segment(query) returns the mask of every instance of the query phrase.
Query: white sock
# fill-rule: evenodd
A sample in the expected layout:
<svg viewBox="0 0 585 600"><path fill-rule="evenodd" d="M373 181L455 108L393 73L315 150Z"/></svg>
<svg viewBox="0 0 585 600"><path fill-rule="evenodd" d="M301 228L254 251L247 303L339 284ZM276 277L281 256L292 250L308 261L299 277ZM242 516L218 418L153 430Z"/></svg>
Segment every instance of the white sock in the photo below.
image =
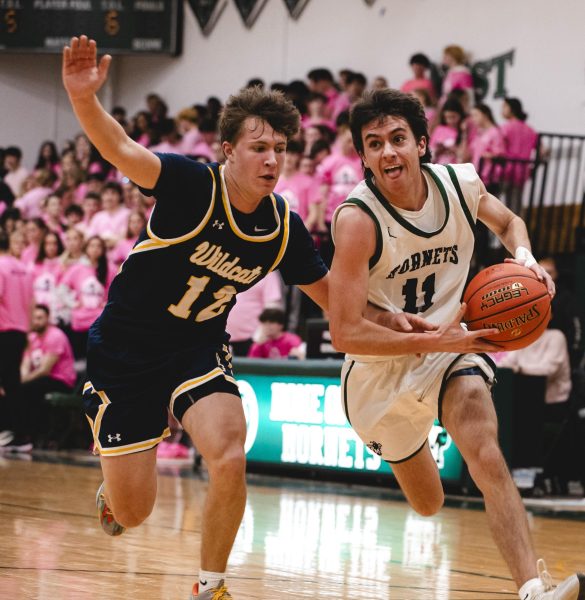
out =
<svg viewBox="0 0 585 600"><path fill-rule="evenodd" d="M544 587L541 579L537 577L526 581L520 589L518 593L520 600L526 600L530 599L532 593L539 592L544 592Z"/></svg>
<svg viewBox="0 0 585 600"><path fill-rule="evenodd" d="M220 581L221 580L226 578L226 574L224 573L211 572L202 570L200 570L199 575L199 593L203 592L211 588L217 587Z"/></svg>

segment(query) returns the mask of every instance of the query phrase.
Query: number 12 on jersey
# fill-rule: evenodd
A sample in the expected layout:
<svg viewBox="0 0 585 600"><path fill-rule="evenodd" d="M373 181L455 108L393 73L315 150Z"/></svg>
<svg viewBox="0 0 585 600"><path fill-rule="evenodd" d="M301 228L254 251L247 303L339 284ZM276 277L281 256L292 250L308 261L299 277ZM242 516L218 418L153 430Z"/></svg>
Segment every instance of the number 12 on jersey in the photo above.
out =
<svg viewBox="0 0 585 600"><path fill-rule="evenodd" d="M415 314L424 312L430 308L433 304L433 298L435 291L435 273L432 273L423 280L420 291L424 294L423 299L423 305L418 307L417 303L419 290L419 280L416 278L408 279L405 283L402 289L402 293L405 298L404 312Z"/></svg>
<svg viewBox="0 0 585 600"><path fill-rule="evenodd" d="M187 282L188 289L177 304L171 304L168 308L169 312L175 316L184 319L190 318L192 306L206 287L210 280L210 277L197 277L191 276ZM227 305L236 293L236 289L232 285L227 285L222 287L212 295L217 301L199 311L194 321L201 322L216 317L223 313Z"/></svg>

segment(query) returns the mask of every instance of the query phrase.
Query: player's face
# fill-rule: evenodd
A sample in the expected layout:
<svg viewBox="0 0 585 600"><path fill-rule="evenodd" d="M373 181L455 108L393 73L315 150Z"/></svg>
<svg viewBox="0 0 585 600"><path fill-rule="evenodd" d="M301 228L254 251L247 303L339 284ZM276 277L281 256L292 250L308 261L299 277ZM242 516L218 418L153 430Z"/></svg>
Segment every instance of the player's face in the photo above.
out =
<svg viewBox="0 0 585 600"><path fill-rule="evenodd" d="M362 129L362 138L364 150L361 156L365 166L373 172L377 186L384 195L390 198L400 195L409 195L412 185L421 178L420 159L426 152L426 140L424 136L417 142L407 121L403 118L389 115L382 120L377 119L365 125Z"/></svg>
<svg viewBox="0 0 585 600"><path fill-rule="evenodd" d="M287 141L285 135L275 131L268 123L257 118L250 117L245 120L241 135L234 144L224 141L223 148L226 158L229 171L240 192L251 198L260 199L273 191L283 167Z"/></svg>

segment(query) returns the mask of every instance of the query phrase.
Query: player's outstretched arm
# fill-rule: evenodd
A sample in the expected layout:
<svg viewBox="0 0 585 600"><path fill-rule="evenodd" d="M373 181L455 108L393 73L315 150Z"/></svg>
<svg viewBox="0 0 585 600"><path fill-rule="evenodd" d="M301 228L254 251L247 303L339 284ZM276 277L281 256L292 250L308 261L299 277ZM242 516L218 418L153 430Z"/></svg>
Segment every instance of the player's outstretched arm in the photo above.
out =
<svg viewBox="0 0 585 600"><path fill-rule="evenodd" d="M96 95L106 80L112 57L108 55L103 56L98 63L96 42L83 35L71 39L70 46L66 46L63 51L62 70L62 79L74 111L84 131L105 160L117 167L126 176L139 185L146 188L154 187L160 173L160 159L155 155L129 138L122 127L102 107Z"/></svg>
<svg viewBox="0 0 585 600"><path fill-rule="evenodd" d="M413 333L405 333L386 328L368 320L365 316L367 310L367 295L369 272L369 260L375 249L375 229L370 217L357 208L346 208L339 214L336 223L336 249L329 278L329 306L330 328L333 345L341 352L387 356L445 351L454 352L476 352L495 351L500 348L479 338L498 333L493 329L469 332L461 328L460 324L465 308L463 307L452 322L442 325L434 331L420 333L416 332L416 321Z"/></svg>
<svg viewBox="0 0 585 600"><path fill-rule="evenodd" d="M478 210L478 217L492 232L496 234L506 248L515 258L506 260L532 269L540 280L545 283L551 298L555 293L555 285L552 279L548 274L536 261L530 251L531 247L526 226L523 220L509 209L498 199L487 191L483 183L480 183L480 200Z"/></svg>

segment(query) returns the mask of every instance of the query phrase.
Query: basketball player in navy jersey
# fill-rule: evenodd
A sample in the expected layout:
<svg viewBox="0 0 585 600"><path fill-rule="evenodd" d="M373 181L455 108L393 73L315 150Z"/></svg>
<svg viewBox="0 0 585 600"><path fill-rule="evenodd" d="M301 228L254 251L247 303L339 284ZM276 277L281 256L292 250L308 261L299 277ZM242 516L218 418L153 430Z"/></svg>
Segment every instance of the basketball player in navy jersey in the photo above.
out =
<svg viewBox="0 0 585 600"><path fill-rule="evenodd" d="M282 167L287 143L299 127L299 112L280 94L251 89L232 97L221 114L220 131L227 166L201 164L173 154L154 154L133 141L99 103L95 94L105 81L111 57L106 55L98 62L95 42L82 35L63 50L63 81L78 120L103 157L157 200L151 219L112 284L106 308L90 330L84 403L104 477L96 498L103 529L112 536L138 525L150 514L156 497L156 446L167 434L167 409L172 411L205 459L209 474L209 487L202 518L200 577L191 597L201 600L231 599L225 584L226 563L245 508L245 419L230 360L224 323L237 295L278 267L286 283L297 285L322 307L328 307L328 274L299 216L289 211L286 200L272 193ZM433 329L433 325L418 316L394 315L368 309L368 315L386 326L403 331ZM408 333L388 330L389 336L408 337Z"/></svg>
<svg viewBox="0 0 585 600"><path fill-rule="evenodd" d="M493 362L479 352L495 349L485 340L463 337L436 343L439 332L411 334L403 344L390 343L384 330L361 316L368 301L385 310L417 313L435 324L451 321L458 324L464 312L460 303L473 250L475 221L480 218L515 257L512 261L532 268L554 296L554 283L532 256L525 223L488 192L471 165L430 165L427 124L422 105L409 95L389 89L368 93L351 111L351 127L354 144L362 159L366 176L334 214L335 255L330 276L330 327L334 346L348 354L342 373L343 403L347 418L363 441L389 463L410 505L422 515L433 515L445 501L438 469L429 447L428 436L436 417L444 424L468 465L471 476L483 494L491 532L512 573L522 600L575 600L585 598L585 576L576 573L553 589L542 561L537 562L522 502L498 446L496 416L489 391L494 378ZM343 302L334 301L343 294Z"/></svg>

